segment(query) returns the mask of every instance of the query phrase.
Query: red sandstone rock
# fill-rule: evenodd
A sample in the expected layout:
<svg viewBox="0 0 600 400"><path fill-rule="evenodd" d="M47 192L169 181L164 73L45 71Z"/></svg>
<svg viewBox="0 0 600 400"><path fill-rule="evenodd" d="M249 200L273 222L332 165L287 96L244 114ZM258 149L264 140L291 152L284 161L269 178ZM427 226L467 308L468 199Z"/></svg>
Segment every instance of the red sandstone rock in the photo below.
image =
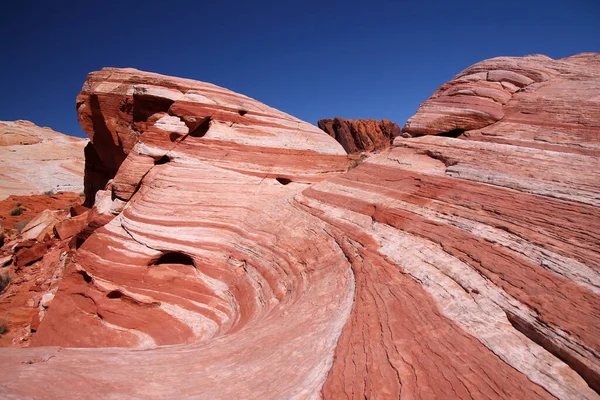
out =
<svg viewBox="0 0 600 400"><path fill-rule="evenodd" d="M39 309L41 322L29 341L37 348L0 350L5 391L14 396L48 398L69 396L251 398L577 398L598 399L600 350L599 199L597 114L600 55L584 54L556 61L540 56L485 61L470 68L467 75L442 87L448 97L420 109L408 130L415 134L469 130L459 138L432 136L396 139L394 147L372 156L347 172L350 161L330 136L253 100L210 85L131 70L105 70L91 75L79 99L81 121L93 140L123 144L113 159L103 143L94 150L106 170L117 169L98 188L90 218L104 219L66 266L64 278ZM28 324L37 325L36 317L29 314ZM113 347L146 348L141 352Z"/></svg>
<svg viewBox="0 0 600 400"><path fill-rule="evenodd" d="M89 212L89 208L85 207L86 206L76 204L71 207L70 208L70 213L71 217L73 217L81 215L85 213Z"/></svg>
<svg viewBox="0 0 600 400"><path fill-rule="evenodd" d="M38 241L42 241L45 240L46 236L52 233L55 225L64 220L68 216L66 212L61 210L45 210L39 214L22 229L21 234L22 239L27 240L34 239Z"/></svg>
<svg viewBox="0 0 600 400"><path fill-rule="evenodd" d="M45 243L37 243L29 247L22 248L15 253L15 265L18 267L22 267L30 264L41 259L47 251L48 247Z"/></svg>
<svg viewBox="0 0 600 400"><path fill-rule="evenodd" d="M17 196L12 195L5 199L0 201L0 220L2 220L4 228L7 232L12 230L19 226L21 230L33 219L45 210L67 210L71 207L82 203L84 199L79 193L63 192L50 195L43 195ZM11 210L17 207L21 209L20 215L11 215Z"/></svg>
<svg viewBox="0 0 600 400"><path fill-rule="evenodd" d="M88 213L83 214L69 218L58 223L54 227L54 231L56 235L59 239L64 240L69 238L81 232L88 224Z"/></svg>
<svg viewBox="0 0 600 400"><path fill-rule="evenodd" d="M318 121L318 126L341 144L348 153L353 153L378 150L390 147L393 139L401 134L400 129L397 124L385 119L381 121L373 120L350 120L339 118L333 119L323 119Z"/></svg>

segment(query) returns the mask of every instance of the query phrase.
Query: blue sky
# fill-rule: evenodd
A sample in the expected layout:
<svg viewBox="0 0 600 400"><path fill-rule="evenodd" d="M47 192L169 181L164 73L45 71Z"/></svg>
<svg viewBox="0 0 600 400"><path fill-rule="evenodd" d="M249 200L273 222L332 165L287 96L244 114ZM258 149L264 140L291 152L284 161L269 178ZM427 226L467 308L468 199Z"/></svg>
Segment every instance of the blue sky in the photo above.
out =
<svg viewBox="0 0 600 400"><path fill-rule="evenodd" d="M558 58L585 51L600 51L600 0L494 1L260 1L112 1L57 1L13 1L3 7L0 17L1 54L0 71L0 120L26 119L68 134L83 136L76 117L75 99L88 73L106 66L128 67L211 82L247 95L314 124L321 118L332 117L390 119L402 125L437 87L473 63L493 56L541 53Z"/></svg>

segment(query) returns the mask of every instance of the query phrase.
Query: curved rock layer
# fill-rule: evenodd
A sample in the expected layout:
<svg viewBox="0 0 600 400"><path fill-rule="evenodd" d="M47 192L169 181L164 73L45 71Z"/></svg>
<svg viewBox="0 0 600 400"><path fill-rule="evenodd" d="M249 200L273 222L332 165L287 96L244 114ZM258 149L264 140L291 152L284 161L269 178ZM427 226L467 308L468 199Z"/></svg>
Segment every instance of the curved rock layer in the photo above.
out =
<svg viewBox="0 0 600 400"><path fill-rule="evenodd" d="M24 195L35 194L50 191L56 192L61 191L81 192L83 190L84 154L83 150L88 140L65 135L46 127L40 127L28 121L0 121L0 201L11 195Z"/></svg>
<svg viewBox="0 0 600 400"><path fill-rule="evenodd" d="M420 106L416 114L407 121L402 131L415 135L448 133L452 137L470 130L470 139L495 142L564 152L597 155L600 139L600 111L598 107L600 88L598 77L598 53L583 53L578 55L557 60L541 55L521 57L499 57L483 61L468 68L440 88Z"/></svg>
<svg viewBox="0 0 600 400"><path fill-rule="evenodd" d="M101 107L104 122L113 120L124 158L114 177L97 193L93 211L107 219L76 252L32 342L40 347L1 350L2 388L13 397L51 398L78 395L147 398L501 398L532 398L593 399L599 397L600 305L598 180L598 156L578 149L594 150L595 137L582 135L576 144L560 142L560 126L546 148L532 145L523 121L522 137L510 130L489 136L470 131L458 138L431 136L395 140L394 147L373 156L354 168L336 141L311 126L271 110L246 121L256 109L249 105L240 113L240 101L265 106L208 84L195 95L196 102L157 111L134 122ZM95 80L110 104L121 104L140 82L153 82L154 103L175 88L189 97L180 80L131 70L105 70L91 75L80 98L83 105L96 93L89 84ZM543 97L551 105L563 92L551 85L598 84L598 56L584 55L561 61L565 70L545 81ZM565 107L584 132L594 125L595 114L584 107ZM598 98L583 90L574 92L572 101L597 102ZM101 161L111 159L100 146L95 151ZM92 131L92 144L96 146L99 130ZM231 105L220 104L225 92Z"/></svg>
<svg viewBox="0 0 600 400"><path fill-rule="evenodd" d="M348 120L337 117L333 119L322 119L318 121L319 128L326 132L340 143L349 154L367 151L374 151L390 147L395 137L399 136L401 133L399 126L391 121L383 119L382 121L367 119L369 120Z"/></svg>

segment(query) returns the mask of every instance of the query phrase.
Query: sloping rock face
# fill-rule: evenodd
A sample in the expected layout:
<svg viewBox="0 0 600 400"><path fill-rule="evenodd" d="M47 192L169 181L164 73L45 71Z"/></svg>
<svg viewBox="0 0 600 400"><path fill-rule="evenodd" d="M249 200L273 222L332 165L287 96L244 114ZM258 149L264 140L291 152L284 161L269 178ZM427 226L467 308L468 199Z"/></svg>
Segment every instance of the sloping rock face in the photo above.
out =
<svg viewBox="0 0 600 400"><path fill-rule="evenodd" d="M374 151L390 147L394 138L401 134L399 126L391 121L383 119L382 121L367 119L369 120L350 120L337 117L333 119L322 119L318 121L318 126L341 144L347 152L351 154L366 151Z"/></svg>
<svg viewBox="0 0 600 400"><path fill-rule="evenodd" d="M88 140L65 135L46 127L42 128L28 121L0 121L0 200L4 199L11 195L26 195L51 191L66 191L79 192L83 191L84 155L83 150Z"/></svg>
<svg viewBox="0 0 600 400"><path fill-rule="evenodd" d="M598 208L598 155L574 151L594 149L596 136L572 145L547 142L554 150L539 147L527 135L532 124L523 121L522 138L511 130L488 137L469 130L458 138L435 136L396 139L393 147L372 156L346 173L350 162L334 139L312 127L227 90L207 85L193 99L148 116L137 134L132 121L115 119L138 138L112 178L96 195L95 211L109 220L86 240L65 269L65 275L32 341L40 347L0 350L4 390L12 396L49 398L79 394L142 398L194 397L201 398L552 398L598 398L600 315ZM551 105L571 83L594 88L600 78L596 54L559 60L564 69L545 81L543 98ZM129 70L104 70L116 104L136 90L131 77L153 84L153 94L176 86L180 80ZM595 123L588 107L566 107L584 131ZM572 100L588 106L599 100L584 89L572 93ZM187 127L193 117L197 128Z"/></svg>
<svg viewBox="0 0 600 400"><path fill-rule="evenodd" d="M505 143L582 154L597 154L599 137L600 111L597 106L600 89L597 77L599 60L596 53L583 53L578 55L557 60L541 55L521 57L498 57L478 63L464 70L449 82L441 86L432 96L420 106L416 114L407 121L402 131L413 135L434 134L458 135L465 131L471 131L471 139Z"/></svg>

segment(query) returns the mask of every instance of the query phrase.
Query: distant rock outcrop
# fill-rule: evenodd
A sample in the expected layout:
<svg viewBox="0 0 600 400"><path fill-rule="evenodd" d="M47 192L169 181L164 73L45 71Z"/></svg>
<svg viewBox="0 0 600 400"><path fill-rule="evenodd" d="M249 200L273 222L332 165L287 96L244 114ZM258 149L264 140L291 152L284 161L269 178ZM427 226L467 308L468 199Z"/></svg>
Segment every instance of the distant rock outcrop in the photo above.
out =
<svg viewBox="0 0 600 400"><path fill-rule="evenodd" d="M58 221L52 230L59 239L87 229L72 253L45 241L62 273L31 283L34 313L27 349L0 349L3 392L10 398L108 397L112 398L309 399L399 398L434 399L597 399L600 388L600 156L600 54L584 54L559 60L538 56L491 59L473 66L436 92L404 127L407 134L376 154L348 156L338 142L317 128L249 98L217 86L128 69L105 69L90 75L77 101L80 119L91 140L85 190L95 201L84 226L73 206L69 222ZM8 244L2 249L22 251L24 268L47 270L51 258ZM3 300L28 305L26 292Z"/></svg>
<svg viewBox="0 0 600 400"><path fill-rule="evenodd" d="M83 150L88 140L65 135L46 127L42 128L28 121L16 121L12 122L0 121L0 200L12 195L26 195L51 191L55 192L66 191L81 192L83 188L84 158Z"/></svg>
<svg viewBox="0 0 600 400"><path fill-rule="evenodd" d="M381 121L368 119L366 120L350 120L337 117L333 119L322 119L318 121L319 128L326 132L340 143L349 154L367 151L374 151L390 147L393 139L401 134L399 126L391 121L384 119Z"/></svg>

